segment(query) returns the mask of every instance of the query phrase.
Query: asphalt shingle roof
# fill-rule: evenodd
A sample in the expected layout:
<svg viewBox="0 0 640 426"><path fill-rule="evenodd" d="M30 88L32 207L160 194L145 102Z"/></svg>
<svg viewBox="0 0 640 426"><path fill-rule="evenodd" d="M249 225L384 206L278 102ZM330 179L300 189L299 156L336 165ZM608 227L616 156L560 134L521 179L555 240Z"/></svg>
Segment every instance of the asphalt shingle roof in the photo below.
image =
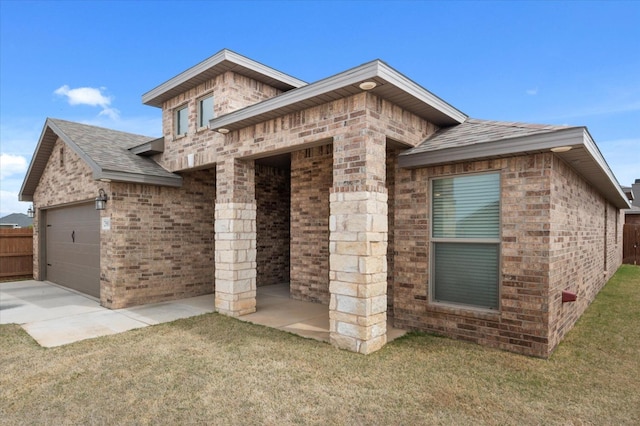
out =
<svg viewBox="0 0 640 426"><path fill-rule="evenodd" d="M519 137L529 136L537 134L547 133L570 128L570 126L547 125L512 122L491 121L470 118L458 125L441 129L429 137L418 146L405 152L404 155L461 147Z"/></svg>
<svg viewBox="0 0 640 426"><path fill-rule="evenodd" d="M28 227L32 225L33 219L26 215L22 213L13 213L0 218L0 224L6 224L17 225L21 227Z"/></svg>
<svg viewBox="0 0 640 426"><path fill-rule="evenodd" d="M151 141L157 138L118 131L94 126L56 119L48 119L54 124L93 161L104 171L117 171L152 176L175 177L176 175L166 170L149 158L138 156L128 149Z"/></svg>

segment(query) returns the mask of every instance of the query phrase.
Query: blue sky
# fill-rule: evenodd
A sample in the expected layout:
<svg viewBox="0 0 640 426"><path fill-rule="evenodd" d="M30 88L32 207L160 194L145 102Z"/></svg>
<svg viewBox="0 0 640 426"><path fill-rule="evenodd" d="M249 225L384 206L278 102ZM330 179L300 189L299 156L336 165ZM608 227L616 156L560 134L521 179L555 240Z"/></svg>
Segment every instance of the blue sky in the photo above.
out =
<svg viewBox="0 0 640 426"><path fill-rule="evenodd" d="M161 135L161 110L141 104L141 95L225 47L303 80L312 82L378 58L472 117L496 120L587 126L621 185L630 185L640 174L640 2L420 2L416 1L290 2L118 1L104 2L22 1L0 0L0 215L26 211L30 204L17 202L17 195L47 116L153 136Z"/></svg>

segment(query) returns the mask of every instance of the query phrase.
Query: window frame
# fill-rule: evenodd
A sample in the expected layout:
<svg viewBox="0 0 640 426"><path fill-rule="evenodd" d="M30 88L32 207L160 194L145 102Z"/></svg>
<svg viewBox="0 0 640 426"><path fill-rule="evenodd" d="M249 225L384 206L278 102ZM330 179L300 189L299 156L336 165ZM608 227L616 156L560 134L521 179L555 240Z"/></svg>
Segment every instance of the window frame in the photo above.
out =
<svg viewBox="0 0 640 426"><path fill-rule="evenodd" d="M204 95L197 99L197 126L199 130L208 128L208 121L211 119L215 118L214 101L214 96L213 91L209 93ZM203 123L203 113L202 115L203 110L202 106L204 100L211 99L211 117L207 122Z"/></svg>
<svg viewBox="0 0 640 426"><path fill-rule="evenodd" d="M429 276L428 280L429 300L430 303L438 306L489 313L501 313L502 266L502 174L499 170L474 173L459 173L448 175L436 176L429 178L429 195L428 199L429 207ZM459 177L477 176L491 174L498 175L498 236L494 238L466 238L444 237L434 237L434 206L433 199L434 195L433 186L434 181L444 179L449 179ZM497 277L497 307L493 308L477 305L447 301L443 301L435 299L435 271L436 267L435 262L436 243L473 244L484 244L497 246L497 263L496 267Z"/></svg>
<svg viewBox="0 0 640 426"><path fill-rule="evenodd" d="M189 108L188 104L184 104L175 108L174 113L174 133L176 137L183 137L188 134L189 126ZM186 127L184 133L180 133L181 128L180 127L180 111L186 111Z"/></svg>

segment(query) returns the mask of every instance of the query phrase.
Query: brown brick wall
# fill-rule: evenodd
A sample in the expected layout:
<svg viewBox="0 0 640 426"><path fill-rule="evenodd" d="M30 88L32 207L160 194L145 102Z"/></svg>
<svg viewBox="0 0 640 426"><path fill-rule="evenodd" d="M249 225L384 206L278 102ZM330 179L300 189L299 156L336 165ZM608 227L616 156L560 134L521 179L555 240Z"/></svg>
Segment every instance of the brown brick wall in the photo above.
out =
<svg viewBox="0 0 640 426"><path fill-rule="evenodd" d="M604 285L621 263L621 219L615 208L610 205L570 168L551 153L503 159L398 171L396 186L395 217L394 309L397 326L433 332L486 345L534 356L547 357ZM501 219L502 225L500 311L495 313L433 304L429 300L428 284L429 276L429 177L484 171L500 171L502 191ZM565 288L578 293L578 302L561 304L561 292Z"/></svg>
<svg viewBox="0 0 640 426"><path fill-rule="evenodd" d="M256 256L257 270L256 285L259 286L288 283L290 279L290 229L291 183L290 170L257 164L255 168L256 200L257 209L256 214L257 242L257 252Z"/></svg>
<svg viewBox="0 0 640 426"><path fill-rule="evenodd" d="M54 146L52 153L46 165L39 183L34 193L34 204L36 210L51 207L82 202L92 202L97 195L100 188L109 189L109 183L95 182L91 169L75 152L62 141L58 139ZM38 280L44 279L44 273L39 269L40 253L39 249L40 239L40 222L41 216L38 212L34 218L33 226L34 234L34 278Z"/></svg>
<svg viewBox="0 0 640 426"><path fill-rule="evenodd" d="M156 161L171 171L188 169L187 154L194 154L195 166L211 165L216 161L218 150L215 148L224 142L224 136L210 130L206 127L198 128L198 101L204 97L213 94L214 98L214 118L278 95L280 91L272 87L236 73L229 71L203 83L188 91L165 102L163 106L163 134L165 138L165 153L153 157ZM176 136L174 128L176 110L185 105L189 107L189 126L187 136Z"/></svg>
<svg viewBox="0 0 640 426"><path fill-rule="evenodd" d="M549 191L551 155L535 155L524 157L464 163L410 170L399 169L396 180L395 213L394 312L396 326L433 332L451 337L531 355L547 356L546 318L547 300L545 296L548 283L548 242ZM502 276L500 313L433 304L429 299L429 219L429 177L488 171L499 171L501 175L502 197Z"/></svg>
<svg viewBox="0 0 640 426"><path fill-rule="evenodd" d="M551 196L550 263L549 308L550 348L554 347L572 327L600 290L622 263L622 219L617 209L610 204L567 165L555 157ZM561 303L561 294L564 289L577 294L577 302Z"/></svg>
<svg viewBox="0 0 640 426"><path fill-rule="evenodd" d="M149 303L195 296L214 292L214 230L215 172L211 170L202 170L183 174L183 188L174 188L112 182L106 212L111 218L111 231L101 231L102 304L113 309Z"/></svg>
<svg viewBox="0 0 640 426"><path fill-rule="evenodd" d="M398 166L397 156L402 151L397 149L387 148L386 155L386 185L388 197L388 224L387 247L387 313L388 317L393 317L393 301L394 263L395 257L394 252L395 248L394 243L395 239L394 235L395 223L395 190L396 170Z"/></svg>
<svg viewBox="0 0 640 426"><path fill-rule="evenodd" d="M291 162L291 258L290 291L292 298L329 304L329 193L332 186L333 150L332 144L321 146L293 152Z"/></svg>

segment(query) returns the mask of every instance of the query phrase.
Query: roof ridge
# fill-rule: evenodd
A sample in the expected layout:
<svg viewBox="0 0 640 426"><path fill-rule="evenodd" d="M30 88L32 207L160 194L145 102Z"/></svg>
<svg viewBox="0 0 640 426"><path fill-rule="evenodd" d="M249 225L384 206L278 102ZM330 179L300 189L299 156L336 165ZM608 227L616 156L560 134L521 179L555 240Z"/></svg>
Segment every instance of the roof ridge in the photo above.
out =
<svg viewBox="0 0 640 426"><path fill-rule="evenodd" d="M61 123L59 122L75 125L81 126L94 129L106 130L107 131L119 133L125 135L141 137L152 139L157 139L160 137L154 136L144 135L142 134L123 131L106 127L89 124L72 121L63 119L55 118L48 117L47 119L55 123Z"/></svg>
<svg viewBox="0 0 640 426"><path fill-rule="evenodd" d="M469 117L465 122L469 122L469 124L483 124L499 126L504 127L512 127L530 129L538 129L542 130L547 129L564 129L580 127L580 126L561 125L549 124L533 123L510 121L489 120L473 118Z"/></svg>

